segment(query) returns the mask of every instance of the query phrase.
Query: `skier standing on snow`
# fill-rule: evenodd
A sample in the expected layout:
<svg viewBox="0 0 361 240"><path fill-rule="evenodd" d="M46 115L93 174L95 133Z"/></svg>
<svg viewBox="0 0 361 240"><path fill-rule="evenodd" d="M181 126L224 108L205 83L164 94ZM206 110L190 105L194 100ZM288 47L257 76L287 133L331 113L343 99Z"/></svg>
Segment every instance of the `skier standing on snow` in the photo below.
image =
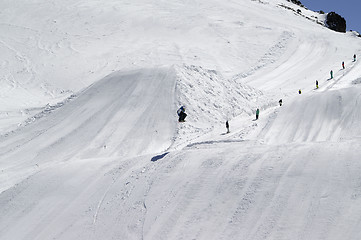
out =
<svg viewBox="0 0 361 240"><path fill-rule="evenodd" d="M227 119L226 124L227 133L230 133L229 128L229 124Z"/></svg>
<svg viewBox="0 0 361 240"><path fill-rule="evenodd" d="M186 107L182 106L177 110L177 113L179 117L178 121L181 122L185 122L185 119L187 115L185 112L185 108Z"/></svg>
<svg viewBox="0 0 361 240"><path fill-rule="evenodd" d="M332 80L333 78L333 71L331 69L330 74Z"/></svg>
<svg viewBox="0 0 361 240"><path fill-rule="evenodd" d="M301 89L299 89L299 94L301 94Z"/></svg>
<svg viewBox="0 0 361 240"><path fill-rule="evenodd" d="M259 108L257 108L256 113L256 120L258 120L259 116L259 111L260 113Z"/></svg>
<svg viewBox="0 0 361 240"><path fill-rule="evenodd" d="M355 63L356 59L356 54L354 54L353 58L355 59L353 60Z"/></svg>
<svg viewBox="0 0 361 240"><path fill-rule="evenodd" d="M279 100L279 105L282 106L282 99Z"/></svg>
<svg viewBox="0 0 361 240"><path fill-rule="evenodd" d="M343 61L342 64L343 69L345 69L345 66Z"/></svg>
<svg viewBox="0 0 361 240"><path fill-rule="evenodd" d="M318 80L316 80L316 88L317 90L319 86L318 85Z"/></svg>

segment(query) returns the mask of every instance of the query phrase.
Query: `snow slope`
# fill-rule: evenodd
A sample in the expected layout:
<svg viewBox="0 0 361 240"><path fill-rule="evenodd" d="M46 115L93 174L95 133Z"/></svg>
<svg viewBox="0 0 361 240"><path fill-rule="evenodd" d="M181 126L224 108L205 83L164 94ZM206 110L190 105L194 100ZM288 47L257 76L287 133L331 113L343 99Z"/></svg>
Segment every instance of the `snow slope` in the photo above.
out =
<svg viewBox="0 0 361 240"><path fill-rule="evenodd" d="M173 69L145 69L137 71L122 73L115 73L92 85L61 107L16 131L2 137L1 145L2 159L2 167L8 170L2 181L3 184L7 182L12 185L14 181L12 175L16 179L25 171L37 172L41 166L60 161L67 161L73 158L81 158L121 156L130 157L136 155L165 150L170 145L176 123L172 119L172 112L176 110L172 104L174 95L172 91L166 91L175 87L175 77Z"/></svg>
<svg viewBox="0 0 361 240"><path fill-rule="evenodd" d="M285 106L285 109L279 113L275 122L271 125L267 127L266 139L272 142L313 142L328 141L337 142L345 140L359 138L361 133L359 127L361 119L361 113L358 106L361 99L360 87L351 87L353 88L331 91L321 94L310 95L296 100L291 105Z"/></svg>
<svg viewBox="0 0 361 240"><path fill-rule="evenodd" d="M132 1L64 0L16 2L5 0L0 3L0 78L0 239L243 239L360 239L361 194L360 103L361 63L352 61L352 55L361 53L360 39L350 33L342 34L331 31L317 23L323 16L305 9L297 15L298 6L286 1L217 0L205 1ZM177 123L176 109L185 104L188 116L185 123ZM260 119L255 122L254 115L256 107L261 109ZM225 134L225 120L229 120L231 133ZM320 88L315 90L315 80L319 80ZM334 70L334 79L329 78L330 70ZM341 61L345 61L346 69L341 69ZM282 97L284 106L277 106Z"/></svg>

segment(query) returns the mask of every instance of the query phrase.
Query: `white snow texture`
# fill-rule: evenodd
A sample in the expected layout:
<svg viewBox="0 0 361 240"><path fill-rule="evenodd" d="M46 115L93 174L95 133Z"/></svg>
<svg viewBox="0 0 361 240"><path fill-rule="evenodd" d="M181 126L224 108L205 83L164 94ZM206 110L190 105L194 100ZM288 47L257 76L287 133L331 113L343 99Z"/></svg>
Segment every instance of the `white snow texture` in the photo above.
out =
<svg viewBox="0 0 361 240"><path fill-rule="evenodd" d="M361 40L355 33L337 33L323 26L324 16L284 0L167 0L29 0L25 1L1 0L0 8L0 240L64 240L157 239L328 240L360 240L361 234L361 63L352 56L361 54ZM179 123L176 111L181 106L185 106L186 122ZM254 119L257 107L260 111L259 120ZM225 121L230 124L230 133L226 133Z"/></svg>

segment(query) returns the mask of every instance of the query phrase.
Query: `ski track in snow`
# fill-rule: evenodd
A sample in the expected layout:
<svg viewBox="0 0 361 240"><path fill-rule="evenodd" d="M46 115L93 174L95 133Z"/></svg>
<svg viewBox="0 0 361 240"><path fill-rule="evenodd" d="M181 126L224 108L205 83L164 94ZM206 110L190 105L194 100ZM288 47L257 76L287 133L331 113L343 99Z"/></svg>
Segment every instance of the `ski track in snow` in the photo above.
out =
<svg viewBox="0 0 361 240"><path fill-rule="evenodd" d="M350 33L342 34L332 32L313 22L325 16L303 9L301 15L295 12L299 6L280 0L285 7L279 7L279 3L243 0L238 2L213 0L207 2L195 1L109 1L101 6L95 1L61 1L16 3L7 0L1 3L0 47L3 51L0 61L0 95L2 106L0 112L0 240L19 239L247 239L360 239L361 194L360 161L361 112L360 75L361 65L351 60L352 54L361 52L359 39ZM186 108L186 122L178 124L176 110L183 104ZM224 124L229 120L231 133L226 134ZM257 122L254 117L257 107L262 111ZM327 79L330 70L334 70L334 79ZM315 80L319 80L320 88L315 90ZM343 60L347 69L339 69ZM279 98L283 98L283 106L278 106Z"/></svg>

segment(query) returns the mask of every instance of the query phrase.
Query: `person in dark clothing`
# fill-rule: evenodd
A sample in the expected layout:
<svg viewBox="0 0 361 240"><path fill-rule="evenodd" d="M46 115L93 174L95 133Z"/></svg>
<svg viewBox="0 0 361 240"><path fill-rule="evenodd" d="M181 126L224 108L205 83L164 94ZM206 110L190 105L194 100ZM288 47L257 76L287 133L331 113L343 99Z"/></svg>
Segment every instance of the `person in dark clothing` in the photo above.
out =
<svg viewBox="0 0 361 240"><path fill-rule="evenodd" d="M342 64L342 68L345 69L345 66L343 61Z"/></svg>
<svg viewBox="0 0 361 240"><path fill-rule="evenodd" d="M282 99L279 100L279 105L282 106Z"/></svg>
<svg viewBox="0 0 361 240"><path fill-rule="evenodd" d="M318 80L316 80L316 88L317 90L319 86L318 85Z"/></svg>
<svg viewBox="0 0 361 240"><path fill-rule="evenodd" d="M260 112L259 108L257 108L256 113L256 120L258 120L259 116L259 112Z"/></svg>
<svg viewBox="0 0 361 240"><path fill-rule="evenodd" d="M353 60L355 63L356 59L356 54L354 54L353 58L355 59Z"/></svg>
<svg viewBox="0 0 361 240"><path fill-rule="evenodd" d="M331 69L330 74L331 79L333 79L333 71Z"/></svg>
<svg viewBox="0 0 361 240"><path fill-rule="evenodd" d="M185 122L185 119L187 115L185 112L185 107L183 106L181 107L177 110L177 113L179 117L178 121L181 122Z"/></svg>
<svg viewBox="0 0 361 240"><path fill-rule="evenodd" d="M226 124L227 133L230 133L229 128L229 124L227 119Z"/></svg>
<svg viewBox="0 0 361 240"><path fill-rule="evenodd" d="M179 122L185 122L185 119L187 115L185 112L181 112L179 116Z"/></svg>
<svg viewBox="0 0 361 240"><path fill-rule="evenodd" d="M299 94L301 94L301 89L299 89Z"/></svg>

